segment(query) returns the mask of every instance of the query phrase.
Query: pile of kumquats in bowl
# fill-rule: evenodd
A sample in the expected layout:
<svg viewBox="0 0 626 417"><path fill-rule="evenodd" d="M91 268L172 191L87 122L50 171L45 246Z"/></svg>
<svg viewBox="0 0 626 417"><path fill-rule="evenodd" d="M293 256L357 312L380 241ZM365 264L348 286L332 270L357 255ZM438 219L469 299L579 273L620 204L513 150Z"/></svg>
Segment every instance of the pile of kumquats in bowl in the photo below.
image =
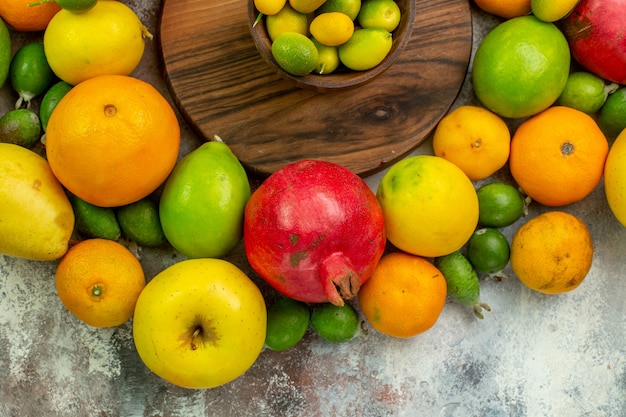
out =
<svg viewBox="0 0 626 417"><path fill-rule="evenodd" d="M330 0L248 0L248 20L252 37L259 52L266 62L287 78L295 81L298 86L322 92L342 90L365 84L381 74L395 62L411 36L416 7L415 2L406 0Z"/></svg>

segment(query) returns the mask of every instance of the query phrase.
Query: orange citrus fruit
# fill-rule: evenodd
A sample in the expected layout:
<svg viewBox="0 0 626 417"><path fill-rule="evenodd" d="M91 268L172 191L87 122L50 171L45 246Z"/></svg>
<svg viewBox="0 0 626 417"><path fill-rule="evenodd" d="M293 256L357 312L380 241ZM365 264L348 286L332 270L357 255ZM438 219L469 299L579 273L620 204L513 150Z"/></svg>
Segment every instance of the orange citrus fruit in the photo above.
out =
<svg viewBox="0 0 626 417"><path fill-rule="evenodd" d="M594 120L584 112L564 106L554 106L527 120L520 124L512 138L509 165L512 176L523 191L534 200L547 206L561 206L579 201L588 195L601 181L608 152L608 141Z"/></svg>
<svg viewBox="0 0 626 417"><path fill-rule="evenodd" d="M384 334L400 338L407 338L425 332L435 325L445 305L447 293L447 285L444 276L431 262L424 258L400 252L394 252L383 256L370 278L360 289L358 295L359 304L367 320L375 329Z"/></svg>
<svg viewBox="0 0 626 417"><path fill-rule="evenodd" d="M104 207L115 207L129 204L139 200L154 191L169 175L177 161L180 144L180 129L175 113L166 99L149 83L132 77L119 75L108 75L90 78L72 88L57 105L48 122L46 138L46 152L51 168L61 183L75 195L94 205Z"/></svg>
<svg viewBox="0 0 626 417"><path fill-rule="evenodd" d="M474 0L477 6L484 11L506 19L525 15L530 13L531 9L531 0Z"/></svg>
<svg viewBox="0 0 626 417"><path fill-rule="evenodd" d="M132 317L135 305L140 293L145 285L145 278L142 266L136 257L125 247L119 243L105 239L94 238L82 241L71 247L61 260L56 271L56 286L59 298L66 308L78 318L90 326L102 328L118 326L126 322Z"/></svg>
<svg viewBox="0 0 626 417"><path fill-rule="evenodd" d="M508 118L519 118L531 116L544 110L555 102L566 85L570 70L571 55L568 43L564 35L554 24L541 21L533 15L518 17L502 22L489 32L478 46L473 62L472 73L473 87L477 97L483 105L500 116Z"/></svg>
<svg viewBox="0 0 626 417"><path fill-rule="evenodd" d="M478 224L479 208L477 195L473 184L460 168L443 158L431 155L416 155L397 162L389 168L378 185L377 196L384 214L388 241L399 249L412 254L425 257L433 257L446 255L459 249L467 242Z"/></svg>
<svg viewBox="0 0 626 417"><path fill-rule="evenodd" d="M456 165L472 180L479 180L489 177L505 165L509 156L511 135L507 125L499 116L486 109L476 106L466 105L457 108L445 116L438 124L433 137L433 146L434 154L448 160Z"/></svg>
<svg viewBox="0 0 626 417"><path fill-rule="evenodd" d="M547 294L556 294L570 291L574 289L583 281L591 267L594 249L591 235L586 225L574 215L561 211L550 211L538 215L521 226L514 235L511 243L510 262L512 270L519 279L529 288Z"/></svg>
<svg viewBox="0 0 626 417"><path fill-rule="evenodd" d="M29 4L38 2L38 0L0 0L0 17L10 26L14 29L21 32L28 32L41 31L45 30L49 22L56 13L61 9L55 1L48 2L33 6L29 6Z"/></svg>

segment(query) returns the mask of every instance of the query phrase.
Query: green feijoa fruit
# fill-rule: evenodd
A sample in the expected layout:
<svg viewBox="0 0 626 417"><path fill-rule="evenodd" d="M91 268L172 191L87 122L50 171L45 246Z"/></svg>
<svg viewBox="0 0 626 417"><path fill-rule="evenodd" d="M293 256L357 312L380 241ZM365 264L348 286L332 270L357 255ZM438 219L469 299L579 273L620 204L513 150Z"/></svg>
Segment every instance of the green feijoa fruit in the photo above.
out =
<svg viewBox="0 0 626 417"><path fill-rule="evenodd" d="M8 76L10 66L12 50L11 35L8 28L2 19L0 17L0 87L3 86Z"/></svg>
<svg viewBox="0 0 626 417"><path fill-rule="evenodd" d="M19 95L16 105L17 109L25 102L28 108L30 105L30 101L35 97L43 93L55 79L55 75L49 65L45 56L43 43L37 42L31 42L20 47L13 57L10 64L9 73L10 81L13 88Z"/></svg>
<svg viewBox="0 0 626 417"><path fill-rule="evenodd" d="M267 327L265 345L270 349L274 351L284 351L296 345L303 337L308 327L310 319L310 310L307 304L287 297L282 297L269 306L267 312Z"/></svg>
<svg viewBox="0 0 626 417"><path fill-rule="evenodd" d="M484 226L497 228L507 226L514 223L524 214L526 207L526 202L520 191L515 187L509 184L500 182L493 182L481 186L477 191L479 206L479 223Z"/></svg>
<svg viewBox="0 0 626 417"><path fill-rule="evenodd" d="M59 81L49 88L42 98L39 110L39 116L44 132L46 131L48 122L53 110L61 99L71 90L72 86L66 82L62 81Z"/></svg>
<svg viewBox="0 0 626 417"><path fill-rule="evenodd" d="M142 246L151 247L156 247L165 243L166 239L161 226L158 208L158 204L148 197L138 201L116 209L116 213L118 222L122 231L127 238Z"/></svg>
<svg viewBox="0 0 626 417"><path fill-rule="evenodd" d="M167 239L174 248L189 258L221 257L229 252L239 244L243 235L243 219L244 209L251 193L250 186L245 169L227 145L220 138L216 137L212 141L208 141L182 158L175 167L165 184L160 200L159 212L162 228Z"/></svg>
<svg viewBox="0 0 626 417"><path fill-rule="evenodd" d="M480 300L480 285L477 272L467 258L460 251L456 251L452 253L441 257L435 258L435 265L443 274L447 284L448 295L459 302L472 308L475 315L480 319L484 318L482 310L491 311L489 306Z"/></svg>
<svg viewBox="0 0 626 417"><path fill-rule="evenodd" d="M598 118L598 124L602 130L609 139L615 139L626 127L626 86L623 86L608 96L604 104L599 111Z"/></svg>
<svg viewBox="0 0 626 417"><path fill-rule="evenodd" d="M510 246L508 241L504 235L498 230L491 228L481 228L474 232L468 241L467 246L467 255L468 259L478 273L494 274L503 270L509 262L510 252Z"/></svg>
<svg viewBox="0 0 626 417"><path fill-rule="evenodd" d="M68 194L70 202L74 211L76 231L88 237L116 240L121 236L121 231L113 208L99 207L87 202L72 194Z"/></svg>
<svg viewBox="0 0 626 417"><path fill-rule="evenodd" d="M31 148L39 140L41 131L40 120L36 113L28 109L15 109L7 112L0 119L0 142L17 144L26 148Z"/></svg>
<svg viewBox="0 0 626 417"><path fill-rule="evenodd" d="M360 322L358 314L354 308L349 303L345 303L342 307L329 303L322 303L314 306L311 315L311 325L313 329L318 335L327 340L334 342L345 342L351 339L356 335Z"/></svg>

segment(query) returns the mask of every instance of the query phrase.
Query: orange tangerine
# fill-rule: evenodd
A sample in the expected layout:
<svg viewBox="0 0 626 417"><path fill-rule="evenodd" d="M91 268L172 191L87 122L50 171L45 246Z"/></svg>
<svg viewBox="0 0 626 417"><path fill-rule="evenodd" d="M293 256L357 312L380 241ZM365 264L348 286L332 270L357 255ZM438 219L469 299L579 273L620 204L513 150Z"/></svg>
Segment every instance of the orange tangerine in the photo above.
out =
<svg viewBox="0 0 626 417"><path fill-rule="evenodd" d="M521 226L514 235L511 243L510 262L512 270L519 279L529 288L547 294L556 294L570 291L576 288L583 281L591 267L594 249L591 235L586 225L574 215L561 211L550 211L538 215Z"/></svg>
<svg viewBox="0 0 626 417"><path fill-rule="evenodd" d="M73 87L57 105L48 122L46 141L46 152L51 168L61 183L75 195L94 205L104 207L115 207L130 204L150 194L166 179L177 161L180 144L180 128L173 109L163 96L149 83L132 77L119 75L105 75L89 79Z"/></svg>
<svg viewBox="0 0 626 417"><path fill-rule="evenodd" d="M28 32L42 31L46 29L49 22L56 13L61 9L56 2L53 1L31 6L29 5L39 0L0 0L0 17L10 26L17 31Z"/></svg>
<svg viewBox="0 0 626 417"><path fill-rule="evenodd" d="M126 247L112 240L95 238L84 240L70 248L59 263L56 272L56 286L59 298L66 308L82 321L91 326L101 328L118 326L126 322L132 317L135 305L140 293L145 285L145 278L142 266L138 260Z"/></svg>
<svg viewBox="0 0 626 417"><path fill-rule="evenodd" d="M359 290L358 299L361 308L367 320L375 329L384 334L400 338L408 338L427 331L435 325L445 305L447 293L447 285L443 274L429 261L425 258L400 252L394 252L383 256L373 274Z"/></svg>
<svg viewBox="0 0 626 417"><path fill-rule="evenodd" d="M547 206L561 206L579 201L588 195L601 181L608 152L608 141L592 117L581 111L563 106L554 106L524 121L517 129L512 138L509 164L512 176L524 192L534 200Z"/></svg>

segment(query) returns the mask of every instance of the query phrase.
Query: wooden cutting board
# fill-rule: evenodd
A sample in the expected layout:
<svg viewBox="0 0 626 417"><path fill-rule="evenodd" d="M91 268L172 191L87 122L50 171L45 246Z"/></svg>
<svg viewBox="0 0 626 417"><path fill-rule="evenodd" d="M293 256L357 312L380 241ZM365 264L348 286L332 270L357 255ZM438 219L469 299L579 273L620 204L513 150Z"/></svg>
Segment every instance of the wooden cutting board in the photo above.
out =
<svg viewBox="0 0 626 417"><path fill-rule="evenodd" d="M167 82L183 116L203 137L210 138L217 134L227 143L247 169L257 175L268 175L289 163L306 158L326 160L344 165L360 175L373 173L410 152L426 139L449 109L459 92L468 68L472 42L471 16L467 0L418 0L413 32L405 50L391 67L372 82L358 88L341 92L323 93L300 89L278 74L259 55L249 32L245 0L164 0L160 25L160 42Z"/></svg>

